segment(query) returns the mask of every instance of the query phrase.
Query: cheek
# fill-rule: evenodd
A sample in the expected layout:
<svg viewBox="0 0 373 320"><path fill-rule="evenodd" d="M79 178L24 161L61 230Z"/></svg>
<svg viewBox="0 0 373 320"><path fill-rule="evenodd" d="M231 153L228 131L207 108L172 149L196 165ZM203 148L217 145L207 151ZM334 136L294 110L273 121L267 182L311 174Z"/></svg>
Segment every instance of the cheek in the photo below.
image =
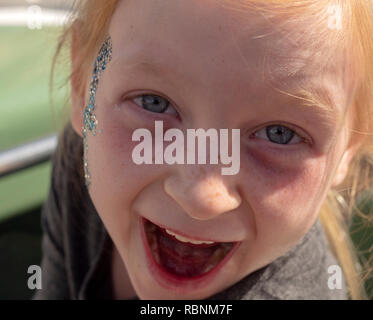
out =
<svg viewBox="0 0 373 320"><path fill-rule="evenodd" d="M98 129L103 131L95 137L91 133L89 136L88 164L91 177L91 183L90 195L98 213L112 236L123 234L130 236L131 206L133 200L142 189L151 182L156 172L153 166L137 165L132 161L132 150L140 142L132 141L133 130L137 129L127 125L115 113L102 113L98 114Z"/></svg>
<svg viewBox="0 0 373 320"><path fill-rule="evenodd" d="M276 236L275 234L287 233L289 238L298 235L306 230L314 220L316 214L323 200L322 198L327 186L324 176L326 172L326 168L327 160L325 156L319 156L291 162L286 165L268 161L261 161L252 157L247 160L241 169L243 174L245 194L253 212L258 230L258 235L263 234Z"/></svg>

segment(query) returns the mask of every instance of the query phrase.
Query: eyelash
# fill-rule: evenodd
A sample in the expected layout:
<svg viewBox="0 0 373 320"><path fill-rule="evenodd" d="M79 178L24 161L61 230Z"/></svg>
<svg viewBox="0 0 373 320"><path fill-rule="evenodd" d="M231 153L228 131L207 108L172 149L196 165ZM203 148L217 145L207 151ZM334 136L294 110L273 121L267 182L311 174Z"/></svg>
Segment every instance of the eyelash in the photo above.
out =
<svg viewBox="0 0 373 320"><path fill-rule="evenodd" d="M264 135L267 136L266 132L267 130L266 129L270 127L276 127L285 128L291 131L292 137L290 141L288 142L290 142L296 137L298 137L299 142L304 143L304 142L308 142L306 138L305 138L301 135L297 133L297 130L293 129L291 125L279 123L272 123L256 131L248 137L251 139L258 136L258 132L259 133L264 130ZM148 96L157 97L164 100L168 102L166 107L164 111L167 111L171 105L171 104L168 100L168 99L162 97L162 96L154 94L142 94L132 98L132 101L135 101L136 99L140 99L140 103L141 105L142 97ZM156 114L161 114L178 115L177 111L176 110L172 113L158 112L150 111L140 106L135 102L135 104L139 106L143 111ZM273 142L273 144L278 145L292 145L295 143L277 143ZM271 142L269 138L268 137L268 141Z"/></svg>

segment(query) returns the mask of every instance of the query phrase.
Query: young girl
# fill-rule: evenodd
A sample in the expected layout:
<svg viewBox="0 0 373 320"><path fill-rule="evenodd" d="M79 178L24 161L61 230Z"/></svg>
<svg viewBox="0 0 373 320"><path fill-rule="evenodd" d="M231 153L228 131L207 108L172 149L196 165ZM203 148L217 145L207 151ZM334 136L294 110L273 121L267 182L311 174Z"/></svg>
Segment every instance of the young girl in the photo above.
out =
<svg viewBox="0 0 373 320"><path fill-rule="evenodd" d="M34 295L35 299L353 299L366 298L355 251L348 236L347 226L357 197L370 186L370 167L372 163L373 41L373 2L369 0L292 1L166 0L91 0L76 2L71 20L60 39L56 58L65 44L71 47L71 116L62 133L54 159L50 193L42 212L43 239L42 288ZM222 152L217 163L156 163L155 158L167 156L166 148L172 144L173 138L155 141L155 122L162 122L163 130L176 129L184 138L191 129L239 129L239 167L237 174L222 175ZM150 152L152 164L136 164L132 155L142 142L145 153ZM186 143L173 148L191 155ZM142 129L144 140L134 138L137 129Z"/></svg>

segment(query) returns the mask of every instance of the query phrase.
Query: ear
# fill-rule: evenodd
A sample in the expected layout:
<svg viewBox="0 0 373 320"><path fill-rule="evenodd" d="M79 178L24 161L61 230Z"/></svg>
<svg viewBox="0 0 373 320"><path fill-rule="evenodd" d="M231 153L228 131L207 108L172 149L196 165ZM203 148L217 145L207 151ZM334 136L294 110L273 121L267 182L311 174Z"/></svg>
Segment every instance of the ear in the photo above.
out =
<svg viewBox="0 0 373 320"><path fill-rule="evenodd" d="M85 94L87 86L86 79L83 79L83 73L74 73L71 78L71 101L72 105L71 114L71 123L73 128L76 133L82 137L83 121L83 114L85 107ZM71 65L72 71L77 69L79 61L80 63L79 55L81 51L81 44L79 40L79 21L77 20L74 24L72 28L71 60ZM79 90L80 85L82 81L86 84Z"/></svg>
<svg viewBox="0 0 373 320"><path fill-rule="evenodd" d="M362 143L362 139L359 139L352 144L353 145L348 146L343 155L341 160L335 173L331 187L336 187L340 185L345 179L346 178L350 163L353 158L356 154L360 148Z"/></svg>

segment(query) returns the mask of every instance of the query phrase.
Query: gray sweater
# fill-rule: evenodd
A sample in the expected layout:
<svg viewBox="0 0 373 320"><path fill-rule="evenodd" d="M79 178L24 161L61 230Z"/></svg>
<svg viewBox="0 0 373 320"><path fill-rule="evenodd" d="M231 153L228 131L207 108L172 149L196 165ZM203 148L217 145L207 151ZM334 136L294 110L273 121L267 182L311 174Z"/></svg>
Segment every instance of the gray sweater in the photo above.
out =
<svg viewBox="0 0 373 320"><path fill-rule="evenodd" d="M52 168L49 195L42 208L41 223L43 231L42 245L43 255L41 264L42 274L42 289L36 291L32 299L113 299L112 291L110 263L113 243L96 211L84 184L82 159L83 153L83 146L81 137L74 132L69 122L60 136L57 148L52 159ZM328 247L320 222L316 220L315 224L301 241L284 255L280 257L268 265L250 274L245 278L231 287L209 298L210 299L237 300L266 299L348 299L348 292L344 276L342 280L342 289L329 289L328 284L328 266L338 264Z"/></svg>

